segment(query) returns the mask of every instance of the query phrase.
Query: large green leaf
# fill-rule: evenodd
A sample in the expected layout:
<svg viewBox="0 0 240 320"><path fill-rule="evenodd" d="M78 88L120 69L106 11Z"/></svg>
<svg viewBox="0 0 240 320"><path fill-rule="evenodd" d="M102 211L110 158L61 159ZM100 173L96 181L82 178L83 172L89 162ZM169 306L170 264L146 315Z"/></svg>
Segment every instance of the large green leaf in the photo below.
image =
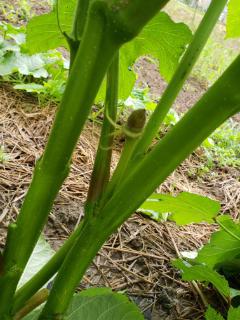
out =
<svg viewBox="0 0 240 320"><path fill-rule="evenodd" d="M64 319L69 320L82 320L80 319L89 320L131 320L145 320L135 304L130 302L127 297L121 294L117 293L113 293L110 289L102 288L93 288L81 292L73 297L70 307L69 307ZM25 320L37 320L39 315L40 311L36 311L23 319Z"/></svg>
<svg viewBox="0 0 240 320"><path fill-rule="evenodd" d="M56 6L53 11L47 14L42 15L38 16L32 18L27 25L27 32L26 45L30 53L42 52L57 48L62 46L68 48L67 42L63 34L63 33L70 34L72 30L72 26L76 0L70 0L66 1L62 0L58 0L58 10Z"/></svg>
<svg viewBox="0 0 240 320"><path fill-rule="evenodd" d="M184 23L174 23L166 13L161 12L147 24L140 34L133 40L122 47L120 51L120 68L119 91L119 99L126 99L130 95L136 80L136 75L133 69L134 62L141 56L146 55L150 55L158 60L161 75L168 81L172 76L178 64L180 58L186 46L190 42L192 35L190 30ZM51 13L35 17L27 24L27 47L31 53L42 52L62 46L67 47L67 43L64 37L58 28L56 7ZM71 32L73 18L76 0L67 1L60 0L59 5L59 23L62 30L67 33ZM106 81L104 80L97 97L95 101L103 101L105 96Z"/></svg>
<svg viewBox="0 0 240 320"><path fill-rule="evenodd" d="M204 263L211 268L218 268L221 266L232 261L236 258L240 256L240 224L234 222L229 216L224 216L218 219L221 226L222 230L216 232L212 234L211 238L209 243L204 246L200 251L195 261L200 263Z"/></svg>
<svg viewBox="0 0 240 320"><path fill-rule="evenodd" d="M63 0L58 0L58 15L59 23L61 30L62 31L68 34L70 34L72 31L73 22L74 18L75 10L77 2L76 0L67 0L69 1Z"/></svg>
<svg viewBox="0 0 240 320"><path fill-rule="evenodd" d="M146 201L140 206L140 210L145 211L151 211L157 213L169 213L173 214L168 218L181 225L184 224L203 222L213 222L212 218L218 214L220 209L220 205L217 201L198 195L186 192L182 192L176 197L169 195L158 194L154 194Z"/></svg>
<svg viewBox="0 0 240 320"><path fill-rule="evenodd" d="M230 0L228 6L227 25L227 37L230 38L235 38L240 37L240 9L239 0Z"/></svg>
<svg viewBox="0 0 240 320"><path fill-rule="evenodd" d="M11 52L9 52L0 58L0 74L1 76L8 75L12 73L17 71L16 68L16 57L15 53Z"/></svg>
<svg viewBox="0 0 240 320"><path fill-rule="evenodd" d="M136 39L130 44L138 54L138 56L149 54L158 59L159 63L160 72L164 79L168 81L170 80L178 64L179 60L185 49L186 45L190 42L192 38L192 34L188 26L182 23L175 23L165 12L161 12L150 21L145 27Z"/></svg>
<svg viewBox="0 0 240 320"><path fill-rule="evenodd" d="M218 291L222 296L229 297L230 295L230 289L227 281L225 278L215 271L204 265L195 265L193 266L186 262L180 259L175 260L171 263L177 268L181 270L183 280L188 281L192 281L194 280L208 282L212 283L213 285Z"/></svg>
<svg viewBox="0 0 240 320"><path fill-rule="evenodd" d="M37 78L43 77L46 78L48 77L48 72L46 69L46 63L44 57L39 54L37 54L30 56L26 54L22 54L19 52L10 52L10 51L0 58L0 75L3 76L18 72L23 75L31 75Z"/></svg>
<svg viewBox="0 0 240 320"><path fill-rule="evenodd" d="M50 246L44 238L45 237L41 236L40 237L36 245L27 265L21 278L19 283L19 287L20 287L25 283L41 269L49 260L55 253L55 252Z"/></svg>
<svg viewBox="0 0 240 320"><path fill-rule="evenodd" d="M205 320L224 320L224 318L214 309L209 305L205 315Z"/></svg>
<svg viewBox="0 0 240 320"><path fill-rule="evenodd" d="M56 13L53 11L50 13L34 17L31 19L27 25L27 29L26 46L30 53L42 52L57 48L62 46L68 48L65 38L58 28L57 19Z"/></svg>
<svg viewBox="0 0 240 320"><path fill-rule="evenodd" d="M180 58L184 51L186 46L191 40L192 34L189 28L184 23L175 23L165 12L161 12L153 18L143 29L141 33L133 40L122 47L120 51L120 68L119 91L119 99L126 99L130 94L136 80L136 75L133 69L133 66L136 60L141 56L146 55L150 55L155 58L156 58L159 64L160 73L166 81L170 80L178 64ZM105 89L106 82L104 81L96 99L98 101L104 101Z"/></svg>

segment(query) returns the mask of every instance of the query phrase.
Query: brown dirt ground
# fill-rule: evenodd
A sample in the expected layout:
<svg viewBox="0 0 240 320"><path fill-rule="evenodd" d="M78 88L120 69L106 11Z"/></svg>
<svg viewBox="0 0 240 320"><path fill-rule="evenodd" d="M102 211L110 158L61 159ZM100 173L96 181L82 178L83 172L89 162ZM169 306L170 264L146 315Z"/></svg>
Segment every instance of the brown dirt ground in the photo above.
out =
<svg viewBox="0 0 240 320"><path fill-rule="evenodd" d="M207 241L211 233L216 227L203 224L178 228L173 222L158 223L139 215L135 214L108 240L95 259L85 276L80 288L85 288L91 286L108 286L114 289L123 291L139 304L145 315L146 319L182 320L203 319L204 307L195 289L191 284L182 282L178 271L171 267L171 259L176 258L181 250L192 250L198 248ZM4 144L9 160L4 164L0 164L0 242L2 247L9 222L15 220L31 179L32 173L36 160L41 154L48 135L55 111L55 106L50 106L40 110L35 99L28 95L13 91L10 87L5 86L0 88L0 144ZM89 122L82 134L80 141L74 154L71 172L64 184L56 200L45 229L45 235L54 248L58 248L80 221L83 215L83 203L85 199L96 147L99 135L99 127L94 123ZM189 177L189 168L198 167L199 163L197 155L191 157L175 171L159 189L160 192L170 192L189 191L207 195L221 201L223 212L231 212L233 216L237 216L240 205L239 184L239 173L232 169L227 169L213 177L206 177L202 179L193 176ZM113 163L116 163L118 150L115 150Z"/></svg>

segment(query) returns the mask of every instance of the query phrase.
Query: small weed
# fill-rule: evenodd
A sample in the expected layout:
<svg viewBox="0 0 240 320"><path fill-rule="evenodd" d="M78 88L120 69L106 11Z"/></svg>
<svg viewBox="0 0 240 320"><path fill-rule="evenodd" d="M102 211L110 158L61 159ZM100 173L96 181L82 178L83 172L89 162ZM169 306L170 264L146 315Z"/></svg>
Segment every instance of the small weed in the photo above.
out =
<svg viewBox="0 0 240 320"><path fill-rule="evenodd" d="M36 94L41 104L43 104L49 100L60 101L65 88L69 65L67 60L63 58L60 52L53 50L46 53L40 53L32 55L28 53L27 49L25 47L25 27L15 27L10 24L4 23L0 23L0 75L3 81L11 82L16 89L22 90Z"/></svg>
<svg viewBox="0 0 240 320"><path fill-rule="evenodd" d="M6 154L4 146L1 145L0 148L0 163L2 163L2 164L9 160L9 156Z"/></svg>
<svg viewBox="0 0 240 320"><path fill-rule="evenodd" d="M157 103L153 101L150 95L149 88L147 87L143 89L141 88L137 88L135 87L132 92L130 97L125 101L124 105L125 107L129 107L135 109L140 109L144 108L146 110L151 114L153 112L157 105ZM171 109L165 118L163 124L165 127L169 127L174 125L178 122L179 118L178 114L175 110Z"/></svg>
<svg viewBox="0 0 240 320"><path fill-rule="evenodd" d="M34 14L33 5L34 2L30 0L26 0L8 1L0 0L0 12L4 19L4 20L18 25L26 22L32 18ZM41 6L51 7L54 3L56 1L52 0L44 0L42 1L41 2Z"/></svg>
<svg viewBox="0 0 240 320"><path fill-rule="evenodd" d="M148 87L144 88L139 88L135 87L132 91L131 95L130 96L125 102L125 106L128 107L135 109L141 109L143 108L150 112L151 112L155 109L156 105L156 104L152 99L150 96L149 89Z"/></svg>
<svg viewBox="0 0 240 320"><path fill-rule="evenodd" d="M220 127L203 143L203 147L205 152L205 156L208 162L207 166L211 168L213 166L224 167L228 166L233 167L240 167L240 133L239 129L238 124L233 122L234 121L229 121Z"/></svg>
<svg viewBox="0 0 240 320"><path fill-rule="evenodd" d="M6 21L7 21L18 24L21 20L22 21L26 22L31 16L31 7L28 1L26 0L20 0L17 6L11 3L7 3L6 1L0 1L1 9L1 13Z"/></svg>

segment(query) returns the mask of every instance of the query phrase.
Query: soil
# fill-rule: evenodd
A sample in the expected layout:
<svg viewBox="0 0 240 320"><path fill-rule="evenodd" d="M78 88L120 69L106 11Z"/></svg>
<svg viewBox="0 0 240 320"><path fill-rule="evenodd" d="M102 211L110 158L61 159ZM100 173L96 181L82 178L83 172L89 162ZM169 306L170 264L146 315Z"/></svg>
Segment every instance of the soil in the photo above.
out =
<svg viewBox="0 0 240 320"><path fill-rule="evenodd" d="M142 88L148 87L151 95L154 100L158 101L160 97L166 88L167 84L160 75L158 70L158 66L150 62L147 57L142 57L144 58L140 58L136 65L136 71L138 75L137 85L144 87ZM189 78L186 82L174 105L175 110L180 114L184 113L198 101L201 96L205 93L207 89L207 85L194 78Z"/></svg>
<svg viewBox="0 0 240 320"><path fill-rule="evenodd" d="M215 225L197 224L181 227L177 227L173 222L158 223L139 214L134 214L105 244L88 270L78 289L96 286L105 286L110 287L114 290L124 292L139 305L143 312L145 319L158 320L182 320L203 319L205 307L198 293L199 287L195 287L191 284L182 281L179 272L171 266L171 260L178 257L181 251L195 250L201 247L209 238L212 232L217 229ZM31 180L33 169L44 148L57 106L51 105L41 109L36 99L30 95L14 91L10 86L0 86L0 145L3 145L9 158L4 164L0 164L0 248L3 248L8 224L16 219L23 200ZM89 121L82 134L73 157L70 175L66 180L55 202L44 231L46 238L54 249L58 248L76 227L83 217L83 205L85 200L99 136L99 128L97 124ZM188 191L208 196L221 202L222 206L222 213L229 213L235 218L239 216L240 200L240 191L239 170L232 168L221 168L201 177L197 174L199 166L203 160L200 148L184 162L157 190L164 193L169 192L176 194L182 191ZM156 67L143 58L138 63L136 67L139 73L139 85L148 84L153 98L157 100L167 85L160 77ZM195 79L189 79L176 102L175 107L178 111L183 112L193 105L206 90L206 86ZM116 144L113 155L113 168L116 164L119 154L119 144ZM204 294L215 297L215 293L209 288Z"/></svg>

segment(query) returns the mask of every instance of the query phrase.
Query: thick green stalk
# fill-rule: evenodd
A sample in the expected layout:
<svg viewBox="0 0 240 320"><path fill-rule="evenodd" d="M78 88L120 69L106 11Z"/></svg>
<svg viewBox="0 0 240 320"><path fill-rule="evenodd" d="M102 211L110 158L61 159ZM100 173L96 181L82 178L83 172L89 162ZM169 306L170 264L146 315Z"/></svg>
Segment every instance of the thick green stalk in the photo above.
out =
<svg viewBox="0 0 240 320"><path fill-rule="evenodd" d="M6 250L4 256L4 273L2 278L8 278L11 274L12 281L8 281L8 290L3 290L1 283L5 283L2 279L0 280L0 319L10 312L11 304L4 304L4 301L12 301L12 296L17 285L20 276L27 262L44 225L55 198L62 184L68 173L71 157L81 131L90 111L91 106L108 67L118 47L110 41L110 36L108 36L107 23L101 7L94 5L89 23L71 71L64 96L61 104L59 107L53 127L43 156L38 163L35 170L33 179L16 223L17 225L11 243L7 243ZM15 278L12 275L13 270L17 270Z"/></svg>
<svg viewBox="0 0 240 320"><path fill-rule="evenodd" d="M197 30L191 43L185 53L181 61L179 66L165 91L152 115L149 120L145 128L144 132L137 145L134 152L134 158L143 156L151 144L153 139L157 136L159 128L167 113L173 104L178 94L182 88L184 83L191 71L217 22L222 11L227 3L227 0L212 0L212 1ZM133 166L135 162L133 158Z"/></svg>
<svg viewBox="0 0 240 320"><path fill-rule="evenodd" d="M65 258L67 254L70 250L78 236L80 235L83 224L83 221L64 244L48 262L45 266L36 273L33 278L32 278L19 289L16 293L14 297L13 307L12 312L14 314L19 311L30 298L36 293L53 277L60 267Z"/></svg>
<svg viewBox="0 0 240 320"><path fill-rule="evenodd" d="M67 256L61 268L60 276L57 275L48 300L39 319L44 320L50 319L55 320L60 320L64 319L63 313L64 314L68 306L74 292L74 290L78 282L79 276L82 278L85 272L87 267L92 261L97 252L108 235L99 223L98 215L93 215L86 223L78 240L78 243L73 248L76 255L75 255L73 260L73 254ZM69 269L77 271L77 273L69 272ZM71 265L69 265L70 261L68 257L71 257Z"/></svg>
<svg viewBox="0 0 240 320"><path fill-rule="evenodd" d="M1 251L0 253L0 277L2 275L3 271L3 257Z"/></svg>
<svg viewBox="0 0 240 320"><path fill-rule="evenodd" d="M93 170L89 188L87 200L85 206L85 214L87 217L96 211L96 207L98 204L109 180L112 151L114 135L114 126L108 121L108 115L114 121L116 121L117 110L118 100L118 88L119 66L119 53L117 53L113 60L112 64L109 68L107 75L107 83L105 105L105 112L104 117L99 144L96 156Z"/></svg>
<svg viewBox="0 0 240 320"><path fill-rule="evenodd" d="M70 64L69 71L71 72L73 64L77 54L80 44L80 42L78 41L76 41L71 38L67 35L65 34L66 41L67 41L69 46L70 52Z"/></svg>
<svg viewBox="0 0 240 320"><path fill-rule="evenodd" d="M80 46L80 42L82 38L86 25L89 7L90 0L78 0L77 2L75 14L73 24L72 32L70 36L66 35L65 35L69 45L70 51L70 71L71 69L73 64L79 47Z"/></svg>
<svg viewBox="0 0 240 320"><path fill-rule="evenodd" d="M125 180L121 185L119 189L100 212L87 222L83 231L66 258L58 274L47 303L39 319L44 320L50 319L57 320L62 319L75 288L81 279L88 266L101 246L111 233L126 220L170 173L213 131L228 118L240 110L240 95L239 88L240 68L240 55L236 60L216 83L201 99L179 122L136 167L136 168Z"/></svg>
<svg viewBox="0 0 240 320"><path fill-rule="evenodd" d="M45 288L38 291L33 297L32 295L31 299L27 301L27 302L22 309L18 311L16 315L15 314L13 320L20 320L22 319L32 311L36 308L38 307L46 301L49 295L49 290Z"/></svg>
<svg viewBox="0 0 240 320"><path fill-rule="evenodd" d="M70 71L72 66L78 50L79 46L79 41L73 37L74 32L72 32L72 35L67 34L67 33L62 30L61 23L59 15L59 0L56 0L55 8L57 17L57 22L59 30L65 38L68 43L70 51ZM74 24L73 29L75 26Z"/></svg>
<svg viewBox="0 0 240 320"><path fill-rule="evenodd" d="M109 10L111 23L113 28L113 32L112 34L114 42L126 42L134 38L141 30L148 21L162 8L166 5L169 0L153 0L149 1L143 0L100 0L108 6Z"/></svg>
<svg viewBox="0 0 240 320"><path fill-rule="evenodd" d="M124 145L119 161L107 188L106 193L107 198L111 196L117 186L121 181L124 176L124 173L131 158L134 147L137 141L137 138L126 137ZM106 201L104 196L104 202Z"/></svg>
<svg viewBox="0 0 240 320"><path fill-rule="evenodd" d="M92 0L78 0L77 3L74 20L73 25L73 27L72 36L74 40L79 42L81 40L86 24L89 7L90 1Z"/></svg>
<svg viewBox="0 0 240 320"><path fill-rule="evenodd" d="M10 311L11 306L9 302L9 298L13 296L15 291L15 286L13 285L12 284L18 281L22 273L22 271L17 265L13 265L9 267L9 268L6 273L6 271L5 260L3 255L2 260L2 262L0 280L0 319L5 320L11 320ZM14 238L17 226L16 224L10 224L8 228L8 231L6 245L5 250L11 250L11 246L15 245L14 244Z"/></svg>
<svg viewBox="0 0 240 320"><path fill-rule="evenodd" d="M240 55L225 72L221 77L206 93L196 104L192 109L188 111L185 115L173 128L145 157L126 178L117 191L102 210L101 214L109 219L107 228L117 227L133 212L142 204L145 200L189 154L195 150L215 129L231 116L240 111L240 92L239 88L240 70ZM119 214L113 216L112 211L116 211L116 207ZM131 193L130 201L128 200Z"/></svg>
<svg viewBox="0 0 240 320"><path fill-rule="evenodd" d="M152 0L147 10L139 10L146 7L145 0L134 0L130 2L102 0L92 2L88 17L88 22L76 57L69 77L65 93L53 126L46 149L35 170L33 180L17 220L17 226L11 242L7 244L4 256L4 266L3 275L0 280L0 319L8 319L11 311L11 301L19 279L41 232L58 191L68 172L72 154L84 124L88 116L91 106L108 67L114 55L122 44L135 36L160 8L164 6L167 0ZM7 280L9 278L8 290L3 290ZM3 303L8 300L8 304Z"/></svg>
<svg viewBox="0 0 240 320"><path fill-rule="evenodd" d="M102 62L106 57L106 51L109 51L112 47L116 50L125 42L130 40L138 34L144 26L169 0L152 0L150 4L146 5L146 0L119 1L113 0L112 1L106 0L94 1L92 6L100 8L98 12L102 19L103 15L107 26L105 33L106 41L109 47L102 51L102 59L99 59L99 64L102 68ZM69 286L67 278L60 282L60 287L65 291L66 301L63 305L59 305L59 299L55 296L61 296L61 292L60 294L53 290L47 303L43 313L47 318L52 317L54 318L56 313L55 311L59 308L66 310L68 304L74 291L74 286ZM56 157L53 153L51 154L53 146L49 140L49 155ZM81 50L87 31L86 29L80 49ZM64 282L69 289L67 290L62 287ZM64 121L73 120L67 118L64 116ZM56 283L61 279L57 277ZM71 270L71 265L67 267ZM97 21L99 17L95 17ZM94 20L92 24L96 24ZM101 29L99 27L98 34ZM96 67L96 75L98 73ZM73 70L70 74L73 75Z"/></svg>

